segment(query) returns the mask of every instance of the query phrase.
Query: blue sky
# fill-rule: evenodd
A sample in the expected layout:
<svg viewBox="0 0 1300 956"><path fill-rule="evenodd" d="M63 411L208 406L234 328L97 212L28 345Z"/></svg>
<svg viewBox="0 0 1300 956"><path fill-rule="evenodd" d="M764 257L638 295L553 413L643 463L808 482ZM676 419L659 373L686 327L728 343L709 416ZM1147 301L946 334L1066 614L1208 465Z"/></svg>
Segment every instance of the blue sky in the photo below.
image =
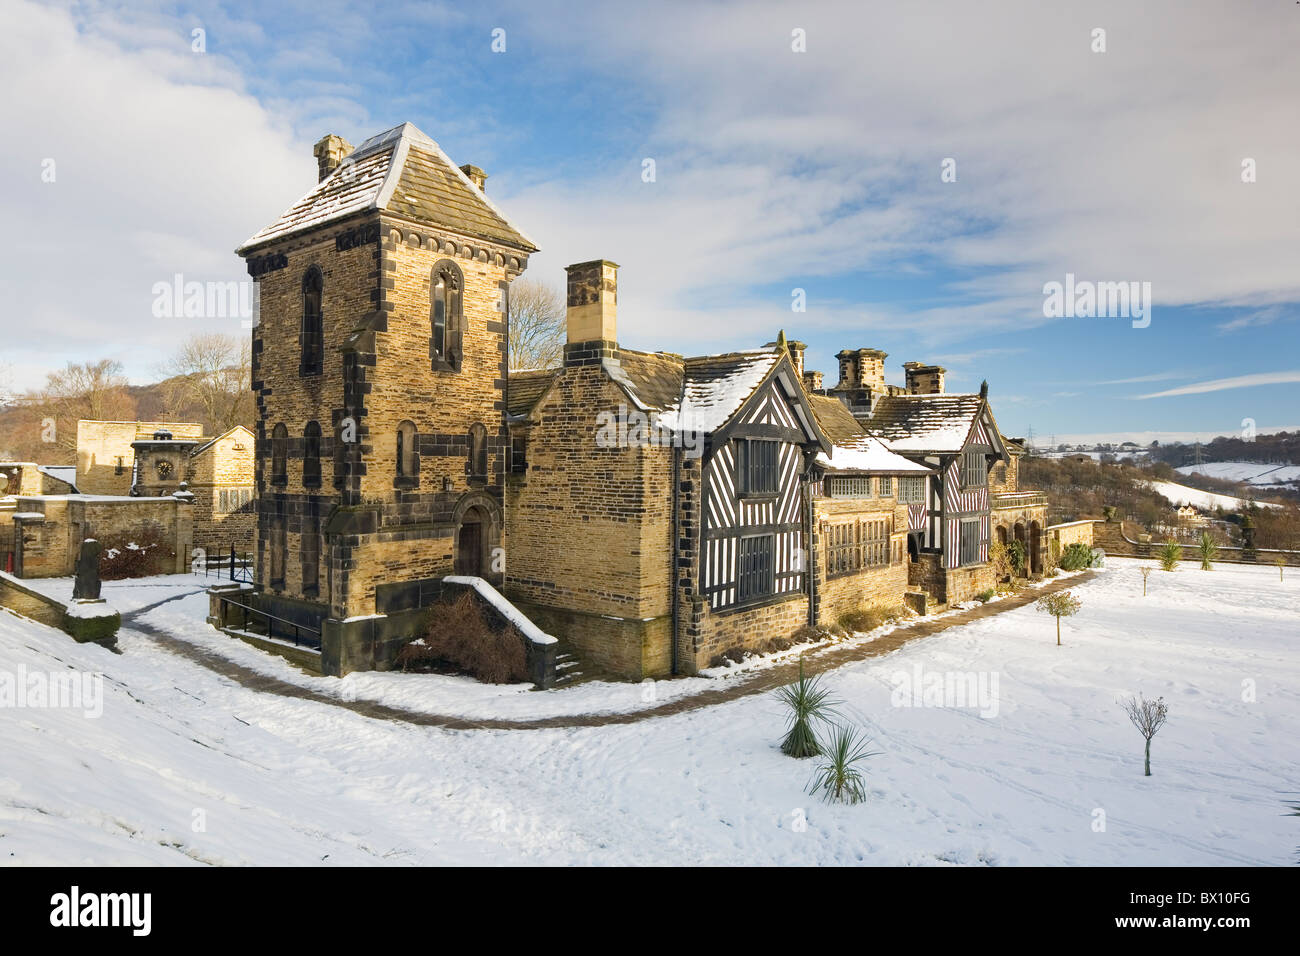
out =
<svg viewBox="0 0 1300 956"><path fill-rule="evenodd" d="M221 280L243 275L232 250L315 182L311 144L328 131L359 141L405 120L417 124L458 161L487 169L489 195L542 246L528 274L559 286L565 263L605 256L620 263L620 340L629 347L697 352L761 345L781 329L809 344L808 363L833 377L839 348L884 348L892 382L909 359L945 364L950 390L974 390L987 378L999 423L1008 434L1158 438L1237 432L1246 418L1263 430L1300 427L1300 130L1294 109L1300 89L1300 9L1281 4L868 4L473 4L19 3L6 5L0 76L16 95L0 109L7 131L0 201L8 213L0 282L10 330L40 329L39 336L8 336L1 360L13 385L30 388L65 361L114 356L138 382L152 380L161 356L195 329L194 320L154 320L149 309L151 285L172 275ZM1152 323L1136 330L1126 318L1045 318L1042 286L1071 272L1083 280L1151 282ZM792 289L806 291L807 312L791 312ZM955 158L957 182L941 182L941 163ZM56 160L57 181L41 182L41 163ZM1240 181L1244 158L1255 160L1256 182ZM644 159L655 160L655 181L642 181ZM493 52L493 30L504 30L505 52ZM204 51L193 51L193 29L203 29Z"/></svg>

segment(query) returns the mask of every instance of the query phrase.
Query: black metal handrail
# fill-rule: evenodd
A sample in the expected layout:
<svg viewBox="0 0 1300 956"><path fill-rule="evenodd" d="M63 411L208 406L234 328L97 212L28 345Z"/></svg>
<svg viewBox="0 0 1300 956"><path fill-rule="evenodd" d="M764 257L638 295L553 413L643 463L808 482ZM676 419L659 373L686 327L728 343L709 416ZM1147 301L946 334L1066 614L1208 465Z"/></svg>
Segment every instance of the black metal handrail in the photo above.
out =
<svg viewBox="0 0 1300 956"><path fill-rule="evenodd" d="M319 651L321 646L321 631L317 629L270 613L223 596L218 596L221 607L221 622L227 624L225 606L229 605L244 610L241 629L247 630L250 613L266 618L267 638L277 638L272 622L279 622L293 628L293 638L295 646L305 646ZM314 639L302 640L300 634L305 631L314 636Z"/></svg>

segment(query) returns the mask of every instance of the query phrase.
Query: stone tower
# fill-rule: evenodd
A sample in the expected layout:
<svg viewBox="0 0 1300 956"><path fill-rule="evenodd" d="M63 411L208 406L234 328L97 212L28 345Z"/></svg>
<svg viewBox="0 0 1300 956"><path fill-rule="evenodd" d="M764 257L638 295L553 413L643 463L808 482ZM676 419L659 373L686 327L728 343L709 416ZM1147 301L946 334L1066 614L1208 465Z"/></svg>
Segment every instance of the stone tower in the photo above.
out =
<svg viewBox="0 0 1300 956"><path fill-rule="evenodd" d="M482 170L454 165L433 140L408 123L350 147L336 135L323 138L314 151L321 179L310 192L237 250L260 287L260 319L253 331L253 385L257 407L258 556L255 601L265 613L319 630L324 674L386 666L448 574L463 572L500 582L503 485L510 445L505 426L509 282L523 272L536 246L485 197Z"/></svg>

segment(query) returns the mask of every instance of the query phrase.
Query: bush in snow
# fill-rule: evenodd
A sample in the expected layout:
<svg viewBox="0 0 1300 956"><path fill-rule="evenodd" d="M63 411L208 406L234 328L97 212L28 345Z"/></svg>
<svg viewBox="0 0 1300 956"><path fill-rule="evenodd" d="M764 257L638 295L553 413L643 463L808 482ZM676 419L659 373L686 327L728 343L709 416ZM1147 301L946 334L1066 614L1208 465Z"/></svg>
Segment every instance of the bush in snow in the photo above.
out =
<svg viewBox="0 0 1300 956"><path fill-rule="evenodd" d="M1132 697L1121 703L1129 719L1145 738L1145 766L1144 775L1150 776L1150 743L1152 738L1167 720L1167 708L1162 697L1155 700L1147 700L1143 695L1136 698Z"/></svg>
<svg viewBox="0 0 1300 956"><path fill-rule="evenodd" d="M402 647L394 662L404 670L430 671L449 670L468 674L486 683L519 683L527 680L527 664L524 637L512 626L497 628L490 624L474 594L467 590L450 603L437 605L431 611L423 638Z"/></svg>
<svg viewBox="0 0 1300 956"><path fill-rule="evenodd" d="M176 552L174 546L165 535L161 526L150 524L135 532L110 536L100 539L104 546L100 563L100 572L102 580L115 580L169 573L175 569Z"/></svg>
<svg viewBox="0 0 1300 956"><path fill-rule="evenodd" d="M837 619L837 624L849 633L865 633L892 621L897 617L895 613L876 606L863 605L857 608L841 613Z"/></svg>
<svg viewBox="0 0 1300 956"><path fill-rule="evenodd" d="M829 802L844 802L855 804L867 799L864 771L857 765L866 759L881 754L866 749L870 741L850 727L840 726L835 728L823 753L823 758L807 790L811 793L818 793Z"/></svg>
<svg viewBox="0 0 1300 956"><path fill-rule="evenodd" d="M996 594L996 589L991 588L977 594L977 599L982 603L988 603Z"/></svg>
<svg viewBox="0 0 1300 956"><path fill-rule="evenodd" d="M1051 614L1056 620L1057 642L1059 647L1061 644L1060 618L1075 615L1081 608L1081 602L1067 590L1045 595L1037 600L1035 606L1038 611Z"/></svg>
<svg viewBox="0 0 1300 956"><path fill-rule="evenodd" d="M1201 568L1204 570L1211 570L1213 560L1217 553L1218 547L1213 538L1208 531L1203 531L1200 536L1197 547L1201 558Z"/></svg>
<svg viewBox="0 0 1300 956"><path fill-rule="evenodd" d="M1171 540L1166 542L1158 552L1158 556L1162 569L1166 571L1174 571L1182 556L1182 547L1176 542Z"/></svg>
<svg viewBox="0 0 1300 956"><path fill-rule="evenodd" d="M1087 545L1075 542L1067 546L1061 556L1059 564L1063 570L1072 571L1086 569L1092 564L1092 549Z"/></svg>
<svg viewBox="0 0 1300 956"><path fill-rule="evenodd" d="M787 733L781 745L782 752L789 756L802 759L821 753L813 728L814 721L828 722L835 714L836 702L822 685L820 676L805 677L802 656L799 663L799 679L794 683L777 690L777 698L788 707L787 724Z"/></svg>

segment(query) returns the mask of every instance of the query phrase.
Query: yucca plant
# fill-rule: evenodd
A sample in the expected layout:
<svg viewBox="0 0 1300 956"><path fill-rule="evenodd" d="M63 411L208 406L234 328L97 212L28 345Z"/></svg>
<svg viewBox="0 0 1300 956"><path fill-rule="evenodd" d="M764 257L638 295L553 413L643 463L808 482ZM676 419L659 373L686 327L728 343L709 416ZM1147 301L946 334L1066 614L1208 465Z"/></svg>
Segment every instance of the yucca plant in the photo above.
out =
<svg viewBox="0 0 1300 956"><path fill-rule="evenodd" d="M849 726L837 726L834 731L815 774L806 792L819 794L829 802L859 803L867 798L864 770L858 765L870 757L877 756L882 752L866 750L870 740Z"/></svg>
<svg viewBox="0 0 1300 956"><path fill-rule="evenodd" d="M1218 546L1208 531L1203 531L1198 542L1198 548L1201 559L1201 568L1204 570L1212 570L1212 563L1214 558L1217 554Z"/></svg>
<svg viewBox="0 0 1300 956"><path fill-rule="evenodd" d="M1182 556L1182 547L1176 542L1171 540L1166 542L1159 550L1158 556L1162 569L1166 571L1174 571Z"/></svg>
<svg viewBox="0 0 1300 956"><path fill-rule="evenodd" d="M821 750L812 725L815 721L828 722L835 715L837 702L822 685L820 675L809 677L805 675L802 656L799 663L799 679L794 683L781 688L777 692L777 698L789 708L787 719L787 733L781 745L782 753L800 759L820 754Z"/></svg>

